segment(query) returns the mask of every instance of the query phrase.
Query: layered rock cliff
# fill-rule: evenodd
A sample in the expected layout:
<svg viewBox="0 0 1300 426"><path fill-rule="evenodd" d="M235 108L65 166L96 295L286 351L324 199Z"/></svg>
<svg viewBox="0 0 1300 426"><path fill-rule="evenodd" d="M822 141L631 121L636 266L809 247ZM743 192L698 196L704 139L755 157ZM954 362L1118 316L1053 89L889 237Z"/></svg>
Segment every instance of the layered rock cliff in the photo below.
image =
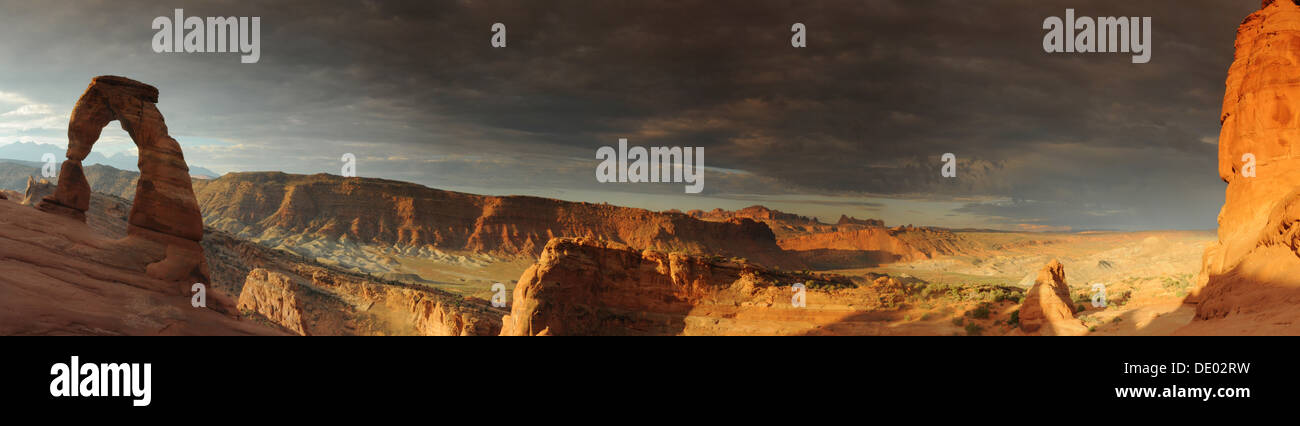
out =
<svg viewBox="0 0 1300 426"><path fill-rule="evenodd" d="M1218 173L1227 184L1224 205L1219 215L1218 241L1205 251L1199 285L1190 300L1198 303L1195 320L1187 329L1187 333L1219 334L1259 333L1266 334L1300 334L1300 310L1296 309L1300 294L1300 144L1300 39L1300 7L1292 1L1265 0L1260 10L1245 18L1237 32L1234 61L1229 69L1221 118Z"/></svg>
<svg viewBox="0 0 1300 426"><path fill-rule="evenodd" d="M686 214L705 220L716 221L743 218L765 223L776 235L780 247L788 252L788 257L815 269L837 269L876 266L880 264L927 259L945 255L970 254L978 250L977 244L956 233L943 229L906 226L889 228L880 219L860 219L842 215L835 224L828 224L813 218L787 213L761 206L753 206L735 211L716 209L708 212L693 210Z"/></svg>
<svg viewBox="0 0 1300 426"><path fill-rule="evenodd" d="M535 257L552 237L599 237L641 248L735 256L776 264L787 263L769 227L749 219L731 219L724 222L701 221L683 214L653 212L641 209L522 196L494 197L438 190L410 183L368 178L346 178L324 174L307 176L278 173L232 173L199 186L199 203L209 226L259 241L274 241L290 237L312 236L335 242L449 250L463 250L505 256Z"/></svg>
<svg viewBox="0 0 1300 426"><path fill-rule="evenodd" d="M240 294L237 305L238 309L254 312L300 335L308 335L304 322L302 308L297 296L298 286L286 275L259 268L250 272Z"/></svg>

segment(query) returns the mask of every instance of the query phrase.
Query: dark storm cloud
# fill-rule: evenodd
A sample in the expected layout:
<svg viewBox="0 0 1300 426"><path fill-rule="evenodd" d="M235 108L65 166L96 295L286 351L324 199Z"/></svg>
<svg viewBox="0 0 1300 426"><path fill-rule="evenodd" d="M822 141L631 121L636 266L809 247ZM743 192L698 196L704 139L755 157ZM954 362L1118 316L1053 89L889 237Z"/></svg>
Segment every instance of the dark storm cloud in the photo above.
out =
<svg viewBox="0 0 1300 426"><path fill-rule="evenodd" d="M734 198L736 194L866 195L940 200L979 199L958 211L999 222L1098 227L1212 227L1222 190L1215 173L1217 119L1236 26L1257 1L876 1L763 1L211 2L172 5L155 2L6 2L0 33L6 41L4 78L32 86L55 101L73 97L92 74L129 74L164 87L163 108L173 129L240 142L236 147L210 147L213 158L238 159L246 170L269 164L291 171L330 170L339 152L354 151L391 176L429 183L457 180L504 186L593 187L594 149L626 136L635 144L705 146L708 166L736 172L709 175L705 193ZM156 55L148 49L152 16L169 15L172 7L184 7L189 16L262 16L262 63L242 66L234 55ZM1150 64L1132 64L1126 54L1050 55L1041 51L1043 18L1062 15L1069 6L1081 16L1152 16L1155 43ZM959 180L939 178L939 155L954 152L960 160ZM508 25L509 47L491 49L489 27L496 21ZM790 24L807 24L809 48L790 48ZM678 185L620 188L621 191L680 192Z"/></svg>

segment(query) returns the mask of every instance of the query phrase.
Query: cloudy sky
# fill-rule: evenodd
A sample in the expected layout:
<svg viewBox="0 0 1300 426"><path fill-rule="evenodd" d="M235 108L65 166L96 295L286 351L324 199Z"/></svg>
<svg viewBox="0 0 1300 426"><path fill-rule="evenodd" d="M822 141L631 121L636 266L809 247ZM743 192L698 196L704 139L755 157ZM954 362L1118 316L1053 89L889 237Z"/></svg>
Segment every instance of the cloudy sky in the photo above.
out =
<svg viewBox="0 0 1300 426"><path fill-rule="evenodd" d="M93 75L124 75L159 87L160 109L191 163L220 172L269 170L339 174L343 152L357 155L357 173L476 193L532 195L662 209L732 209L757 204L834 221L840 214L883 218L889 223L1009 229L1212 229L1224 195L1215 164L1219 110L1236 27L1259 0L1107 1L1015 1L873 0L851 1L511 1L209 2L0 0L0 145L24 140L66 146L67 114ZM1069 6L1080 16L1150 16L1154 23L1152 60L1134 65L1127 54L1047 54L1042 50L1044 17L1063 16ZM616 145L619 137L641 146L701 146L707 152L704 193L685 195L682 184L596 183L597 148ZM177 6L188 16L261 16L261 62L241 65L237 53L154 53L152 19L172 15ZM134 149L128 137L113 124L95 149L109 155ZM940 178L940 156L950 151L959 157L957 179ZM789 46L793 22L808 26L808 48ZM507 48L490 47L494 22L507 24Z"/></svg>

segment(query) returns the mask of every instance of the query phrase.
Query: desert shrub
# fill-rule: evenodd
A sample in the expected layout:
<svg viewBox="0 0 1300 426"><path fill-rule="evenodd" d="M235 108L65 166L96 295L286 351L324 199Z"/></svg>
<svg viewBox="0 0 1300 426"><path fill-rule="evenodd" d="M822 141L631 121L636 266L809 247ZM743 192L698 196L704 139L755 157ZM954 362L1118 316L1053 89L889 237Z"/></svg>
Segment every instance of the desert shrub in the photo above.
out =
<svg viewBox="0 0 1300 426"><path fill-rule="evenodd" d="M998 294L994 301L995 302L1010 301L1019 304L1023 299L1023 292L1017 289L1011 290L999 289Z"/></svg>
<svg viewBox="0 0 1300 426"><path fill-rule="evenodd" d="M968 312L967 311L967 315L979 319L987 319L990 314L990 304L986 302L985 303L981 303L975 308Z"/></svg>
<svg viewBox="0 0 1300 426"><path fill-rule="evenodd" d="M1192 278L1191 274L1186 274L1184 275L1164 278L1162 284L1165 290L1173 293L1179 297L1183 297L1187 295L1192 285Z"/></svg>
<svg viewBox="0 0 1300 426"><path fill-rule="evenodd" d="M952 323L956 326L962 326L964 322L964 318L960 317L955 317L957 318L953 318Z"/></svg>
<svg viewBox="0 0 1300 426"><path fill-rule="evenodd" d="M1020 313L1018 309L1011 313L1007 321L1009 325L1015 326L1019 326L1020 317Z"/></svg>
<svg viewBox="0 0 1300 426"><path fill-rule="evenodd" d="M1087 308L1085 304L1083 303L1078 303L1076 306L1076 313L1085 311Z"/></svg>
<svg viewBox="0 0 1300 426"><path fill-rule="evenodd" d="M1128 301L1131 296L1132 292L1131 290L1125 290L1118 293L1107 297L1107 306L1122 307Z"/></svg>
<svg viewBox="0 0 1300 426"><path fill-rule="evenodd" d="M983 328L977 324L973 322L965 324L965 330L968 336L980 336L983 330Z"/></svg>

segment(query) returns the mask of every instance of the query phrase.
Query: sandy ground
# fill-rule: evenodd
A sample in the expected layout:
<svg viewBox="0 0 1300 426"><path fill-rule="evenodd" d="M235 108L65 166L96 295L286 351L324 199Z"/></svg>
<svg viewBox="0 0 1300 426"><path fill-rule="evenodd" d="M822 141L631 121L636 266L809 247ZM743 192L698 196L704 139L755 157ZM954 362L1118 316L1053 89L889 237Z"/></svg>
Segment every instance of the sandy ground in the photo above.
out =
<svg viewBox="0 0 1300 426"><path fill-rule="evenodd" d="M915 277L930 283L961 286L984 285L1008 286L1026 289L1031 286L1038 270L1051 259L1060 259L1064 265L1075 304L1085 309L1075 315L1089 328L1088 335L1169 335L1191 322L1196 307L1183 303L1195 280L1205 247L1216 238L1213 232L1168 231L1160 232L1074 234L967 234L975 238L986 238L991 245L1030 240L1032 244L1014 244L1016 248L990 251L972 256L956 256L885 265L880 267L829 271L849 275L881 273L897 277ZM891 330L884 334L967 335L967 324L975 324L980 335L1012 335L1020 333L1008 320L1019 305L1011 301L991 305L988 318L974 318L968 313L979 306L979 302L941 298L910 301L881 320L880 326ZM1092 301L1095 283L1104 286L1108 302L1105 307L1094 307Z"/></svg>

